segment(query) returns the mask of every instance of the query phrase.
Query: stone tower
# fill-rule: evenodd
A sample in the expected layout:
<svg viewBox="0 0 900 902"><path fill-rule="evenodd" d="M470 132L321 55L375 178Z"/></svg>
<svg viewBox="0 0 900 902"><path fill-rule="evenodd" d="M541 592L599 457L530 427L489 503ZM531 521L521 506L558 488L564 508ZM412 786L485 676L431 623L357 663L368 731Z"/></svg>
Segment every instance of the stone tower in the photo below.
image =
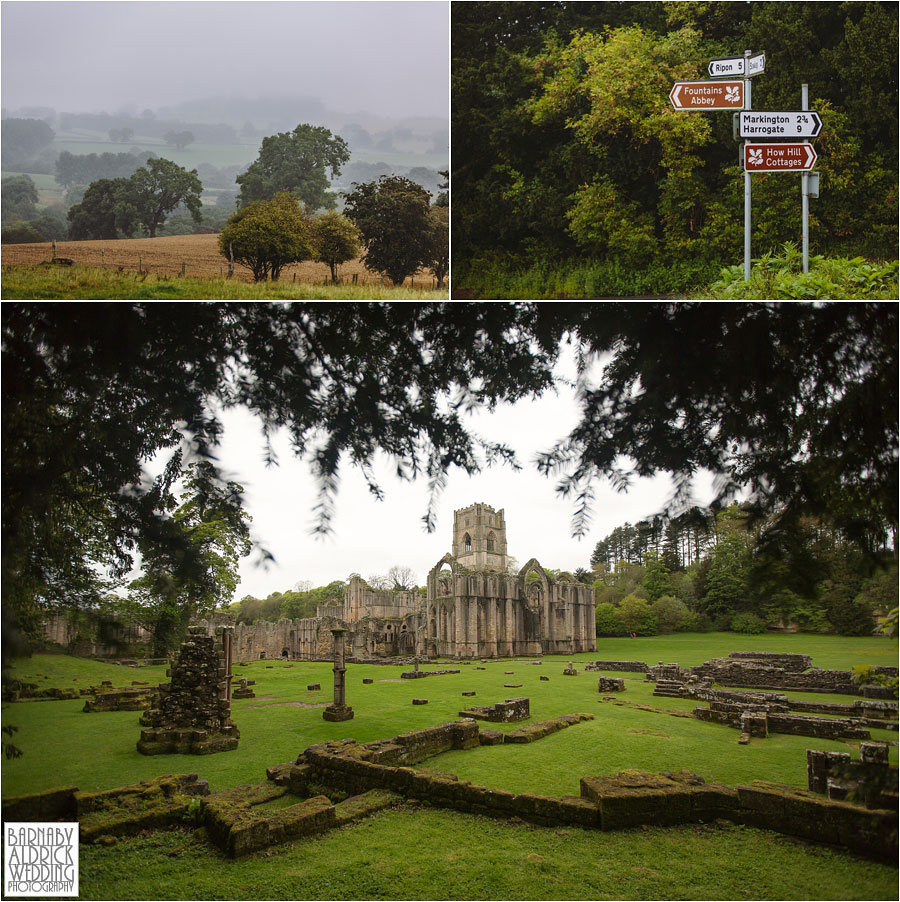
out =
<svg viewBox="0 0 900 902"><path fill-rule="evenodd" d="M454 512L454 524L452 554L463 568L468 570L506 572L507 566L507 550L506 527L503 510L496 511L489 505L478 503Z"/></svg>

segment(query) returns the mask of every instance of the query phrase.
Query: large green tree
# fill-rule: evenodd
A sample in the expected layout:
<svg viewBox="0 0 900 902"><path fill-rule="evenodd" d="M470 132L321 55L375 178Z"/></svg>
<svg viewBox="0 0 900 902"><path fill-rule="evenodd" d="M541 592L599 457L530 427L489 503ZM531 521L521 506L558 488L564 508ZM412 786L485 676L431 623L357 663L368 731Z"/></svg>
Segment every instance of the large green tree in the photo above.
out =
<svg viewBox="0 0 900 902"><path fill-rule="evenodd" d="M164 545L152 548L142 562L143 575L129 584L130 596L141 612L139 619L152 630L154 637L154 655L161 656L176 647L183 638L191 617L206 616L230 602L239 581L239 560L250 553L249 517L241 504L242 487L233 482L218 484L211 461L199 461L190 465L184 473L182 503L172 511L169 523L184 547L189 549L193 565L185 571Z"/></svg>
<svg viewBox="0 0 900 902"><path fill-rule="evenodd" d="M195 222L201 221L201 198L202 186L195 169L189 172L171 161L160 158L148 159L146 166L137 168L129 178L100 179L90 183L81 202L72 206L67 215L70 222L70 236L73 240L130 237L142 227L150 237L155 237L158 228L170 213L182 205L187 208Z"/></svg>
<svg viewBox="0 0 900 902"><path fill-rule="evenodd" d="M336 284L338 267L343 263L356 258L361 248L361 235L354 223L336 211L329 211L315 218L313 225L316 258L329 266L332 282Z"/></svg>
<svg viewBox="0 0 900 902"><path fill-rule="evenodd" d="M4 223L8 222L29 220L37 216L36 204L38 203L39 197L36 187L32 179L27 174L2 178L2 219Z"/></svg>
<svg viewBox="0 0 900 902"><path fill-rule="evenodd" d="M219 237L219 250L224 256L250 268L256 281L264 281L268 278L277 281L285 265L311 258L315 252L313 226L292 195L282 192L269 201L259 201L237 211L222 230Z"/></svg>
<svg viewBox="0 0 900 902"><path fill-rule="evenodd" d="M350 152L344 140L323 126L300 124L292 131L263 138L258 157L247 170L235 179L240 188L239 205L243 207L257 201L269 200L281 192L289 192L298 197L312 211L322 208L329 209L336 207L335 194L329 191L328 170L334 179L340 174L341 168L350 158Z"/></svg>
<svg viewBox="0 0 900 902"><path fill-rule="evenodd" d="M129 191L129 179L119 178L117 179L100 179L91 183L88 187L81 202L70 207L67 213L69 224L69 236L71 240L106 239L115 239L121 237L131 237L137 227L136 211L128 201Z"/></svg>
<svg viewBox="0 0 900 902"><path fill-rule="evenodd" d="M189 171L171 161L162 158L148 160L146 167L139 167L128 181L127 200L135 210L137 219L147 231L151 238L155 237L157 229L171 212L180 206L186 207L195 222L201 222L201 201L202 185L197 175L197 169Z"/></svg>
<svg viewBox="0 0 900 902"><path fill-rule="evenodd" d="M431 262L435 231L429 216L429 194L424 188L409 179L399 176L381 176L377 181L356 185L353 190L345 194L345 214L359 227L365 246L364 263L369 270L384 273L398 286L405 278L416 273L423 264Z"/></svg>

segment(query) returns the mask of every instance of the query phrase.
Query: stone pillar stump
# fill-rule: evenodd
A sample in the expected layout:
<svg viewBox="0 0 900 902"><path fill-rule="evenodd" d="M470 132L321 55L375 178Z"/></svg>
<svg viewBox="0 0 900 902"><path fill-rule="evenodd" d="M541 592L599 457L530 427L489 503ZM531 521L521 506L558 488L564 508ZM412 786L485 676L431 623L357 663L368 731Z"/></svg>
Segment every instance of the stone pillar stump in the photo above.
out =
<svg viewBox="0 0 900 902"><path fill-rule="evenodd" d="M339 722L352 719L354 715L352 708L346 704L345 695L346 674L345 659L345 648L344 637L347 630L341 627L330 629L334 639L334 702L323 710L323 720L331 722Z"/></svg>

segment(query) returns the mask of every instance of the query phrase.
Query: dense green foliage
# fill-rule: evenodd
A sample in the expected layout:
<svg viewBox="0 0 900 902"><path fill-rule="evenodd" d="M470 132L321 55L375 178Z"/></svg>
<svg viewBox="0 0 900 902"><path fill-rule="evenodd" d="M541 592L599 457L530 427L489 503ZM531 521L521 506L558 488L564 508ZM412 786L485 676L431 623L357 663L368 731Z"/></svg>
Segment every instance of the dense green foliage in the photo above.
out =
<svg viewBox="0 0 900 902"><path fill-rule="evenodd" d="M4 178L2 185L2 243L31 243L67 237L67 226L59 208L39 209L38 205L40 198L37 188L32 178L26 174Z"/></svg>
<svg viewBox="0 0 900 902"><path fill-rule="evenodd" d="M331 209L337 204L334 194L328 191L329 185L327 170L331 171L332 177L337 177L341 168L350 158L350 153L344 140L323 127L300 124L291 132L280 133L263 139L257 160L244 172L236 177L236 181L240 188L239 203L242 207L254 202L268 200L281 192L293 193L312 211L322 208Z"/></svg>
<svg viewBox="0 0 900 902"><path fill-rule="evenodd" d="M88 186L82 202L69 208L67 215L70 222L70 237L74 240L131 237L138 231L155 238L157 229L171 212L183 205L197 223L201 220L201 198L202 186L195 169L189 172L171 161L160 158L147 160L147 165L138 167L129 178L101 179Z"/></svg>
<svg viewBox="0 0 900 902"><path fill-rule="evenodd" d="M242 487L233 482L218 485L210 461L199 461L188 466L183 475L184 489L179 507L174 507L174 499L166 499L172 515L166 522L194 560L194 566L187 570L178 566L164 545L149 549L142 560L143 575L129 584L128 620L139 622L153 634L153 656L161 656L176 649L186 634L191 618L207 616L231 600L239 581L239 560L251 552L249 517L241 504Z"/></svg>
<svg viewBox="0 0 900 902"><path fill-rule="evenodd" d="M252 623L258 621L276 622L281 619L304 619L316 617L316 608L332 600L343 602L346 586L344 581L336 580L326 586L320 587L312 587L307 583L301 581L292 588L283 592L273 591L264 600L248 595L228 606L227 611L238 622Z"/></svg>
<svg viewBox="0 0 900 902"><path fill-rule="evenodd" d="M264 281L269 278L276 282L284 266L293 263L312 258L314 254L314 227L293 195L282 191L269 200L253 202L234 213L219 235L219 252L228 259L249 267L253 273L254 281Z"/></svg>
<svg viewBox="0 0 900 902"><path fill-rule="evenodd" d="M509 294L492 272L542 266L570 268L616 262L626 269L685 261L721 265L740 258L743 234L743 185L729 113L691 115L675 111L667 97L675 81L705 79L709 59L741 55L748 48L766 53L766 71L753 81L753 109L798 109L801 83L810 85L810 106L821 114L824 128L816 140L823 191L810 205L810 242L814 253L896 257L898 16L891 3L714 3L474 2L455 5L452 35L452 126L454 137L454 252L459 284L492 297L553 297L552 292ZM800 238L800 181L781 173L753 177L753 247L759 254ZM565 286L556 294L570 297L612 294L606 283ZM655 291L691 289L687 272L676 286Z"/></svg>
<svg viewBox="0 0 900 902"><path fill-rule="evenodd" d="M356 185L352 191L345 193L344 213L359 228L365 248L364 261L366 267L372 271L385 273L395 285L400 284L423 264L430 265L435 252L432 246L435 233L429 214L429 194L422 186L402 176L382 176L377 181Z"/></svg>
<svg viewBox="0 0 900 902"><path fill-rule="evenodd" d="M317 217L314 223L314 237L316 248L316 258L329 266L333 283L337 281L338 268L342 263L356 258L361 244L361 236L356 226L349 220L336 211L329 211Z"/></svg>
<svg viewBox="0 0 900 902"><path fill-rule="evenodd" d="M595 582L597 635L616 636L637 631L638 635L727 628L742 633L763 633L767 626L852 635L870 635L878 618L898 606L896 532L886 526L880 536L872 535L868 556L839 532L820 521L805 518L792 532L791 541L774 555L766 540L767 523L754 522L744 510L734 505L714 516L694 509L666 524L659 518L619 527L596 544L591 560L598 577Z"/></svg>
<svg viewBox="0 0 900 902"><path fill-rule="evenodd" d="M732 266L722 270L720 278L701 294L718 299L795 299L799 300L852 298L892 300L898 298L898 260L881 264L868 262L861 257L828 259L813 255L809 260L809 272L802 274L800 254L795 246L789 244L784 247L779 255L767 254L753 261L750 281L744 281L743 266Z"/></svg>

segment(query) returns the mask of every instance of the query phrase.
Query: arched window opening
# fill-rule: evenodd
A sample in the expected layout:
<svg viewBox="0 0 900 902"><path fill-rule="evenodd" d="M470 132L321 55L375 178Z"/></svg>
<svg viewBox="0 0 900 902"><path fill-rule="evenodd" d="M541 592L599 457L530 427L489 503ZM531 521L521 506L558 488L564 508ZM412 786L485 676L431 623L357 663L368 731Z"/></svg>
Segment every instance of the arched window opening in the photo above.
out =
<svg viewBox="0 0 900 902"><path fill-rule="evenodd" d="M488 552L493 552L495 548L495 538L493 532L490 532L487 537L486 544L486 548Z"/></svg>
<svg viewBox="0 0 900 902"><path fill-rule="evenodd" d="M472 551L472 540L470 534L467 532L464 536L464 549L467 553Z"/></svg>

